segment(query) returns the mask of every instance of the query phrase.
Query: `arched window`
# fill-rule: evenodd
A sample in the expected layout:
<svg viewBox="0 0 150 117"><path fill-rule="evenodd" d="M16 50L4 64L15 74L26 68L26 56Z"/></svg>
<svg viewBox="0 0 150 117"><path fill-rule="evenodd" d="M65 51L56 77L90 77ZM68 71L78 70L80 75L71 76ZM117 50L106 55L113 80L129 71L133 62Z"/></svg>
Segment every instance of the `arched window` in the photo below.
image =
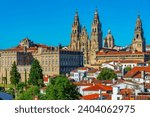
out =
<svg viewBox="0 0 150 117"><path fill-rule="evenodd" d="M140 36L137 34L136 37L137 38Z"/></svg>

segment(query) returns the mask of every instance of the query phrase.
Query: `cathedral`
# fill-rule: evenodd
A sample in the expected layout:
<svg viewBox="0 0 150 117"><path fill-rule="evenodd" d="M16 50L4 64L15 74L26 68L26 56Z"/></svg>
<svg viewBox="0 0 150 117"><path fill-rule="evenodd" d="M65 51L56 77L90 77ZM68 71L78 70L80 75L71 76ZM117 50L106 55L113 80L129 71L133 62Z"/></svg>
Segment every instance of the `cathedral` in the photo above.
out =
<svg viewBox="0 0 150 117"><path fill-rule="evenodd" d="M117 59L118 61L118 56L120 56L119 59L123 59L126 60L130 59L134 60L135 59L139 59L144 62L148 60L150 60L150 53L146 53L146 44L144 36L144 32L142 26L142 22L139 15L137 18L137 19L134 32L134 36L132 42L133 43L126 48L120 48L120 47L115 45L115 40L109 29L108 32L108 33L104 39L103 41L102 35L103 37L102 29L102 25L100 21L98 11L96 10L94 14L94 16L91 28L91 33L89 37L88 34L86 30L86 26L82 27L81 26L79 18L78 13L77 11L75 15L72 27L71 37L71 41L69 46L69 50L70 49L74 51L82 51L84 55L84 64L85 66L88 65L92 66L93 65L99 64L105 61L115 60ZM135 58L130 56L133 56L133 52L135 54L137 54ZM127 57L126 56L127 52L129 54L129 58ZM142 58L139 54L140 51L143 57ZM106 55L109 53L111 53L111 55ZM146 58L145 59L145 54L146 54ZM103 53L102 55L100 54Z"/></svg>
<svg viewBox="0 0 150 117"><path fill-rule="evenodd" d="M74 19L73 25L72 25L71 42L69 46L70 49L75 51L79 50L77 51L82 51L84 54L84 64L93 64L95 63L96 53L98 51L102 48L102 34L101 23L99 19L98 11L96 10L94 14L94 18L92 24L91 31L91 35L89 39L89 37L85 26L83 27L82 28L79 20L78 12L76 12Z"/></svg>

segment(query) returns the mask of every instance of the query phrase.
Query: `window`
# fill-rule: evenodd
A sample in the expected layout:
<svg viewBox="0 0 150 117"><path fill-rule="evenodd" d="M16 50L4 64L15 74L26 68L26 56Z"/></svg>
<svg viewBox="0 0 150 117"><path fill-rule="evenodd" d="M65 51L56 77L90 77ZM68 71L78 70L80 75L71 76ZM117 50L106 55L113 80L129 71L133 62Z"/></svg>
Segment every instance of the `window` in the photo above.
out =
<svg viewBox="0 0 150 117"><path fill-rule="evenodd" d="M137 38L140 36L137 34L136 37Z"/></svg>

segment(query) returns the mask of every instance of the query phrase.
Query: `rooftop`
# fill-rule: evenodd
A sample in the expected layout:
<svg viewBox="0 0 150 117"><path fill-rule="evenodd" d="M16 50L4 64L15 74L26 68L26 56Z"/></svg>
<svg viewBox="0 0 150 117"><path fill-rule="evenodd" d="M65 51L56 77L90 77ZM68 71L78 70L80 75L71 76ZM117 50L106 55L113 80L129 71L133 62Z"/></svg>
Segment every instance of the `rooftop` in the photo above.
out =
<svg viewBox="0 0 150 117"><path fill-rule="evenodd" d="M128 55L131 54L129 55L133 54L131 55L138 54L150 54L149 52L138 52L124 51L113 51L103 52L99 51L98 53L97 51L97 56L101 56L106 55L104 56L115 55Z"/></svg>
<svg viewBox="0 0 150 117"><path fill-rule="evenodd" d="M112 87L110 86L106 86L101 84L98 84L91 86L83 89L83 91L97 91L101 90L106 91L112 91Z"/></svg>
<svg viewBox="0 0 150 117"><path fill-rule="evenodd" d="M140 77L141 73L141 71L150 72L150 66L143 66L139 67L135 67L132 69L126 74L125 75L124 77L126 78L129 77L136 77L134 76L139 77Z"/></svg>

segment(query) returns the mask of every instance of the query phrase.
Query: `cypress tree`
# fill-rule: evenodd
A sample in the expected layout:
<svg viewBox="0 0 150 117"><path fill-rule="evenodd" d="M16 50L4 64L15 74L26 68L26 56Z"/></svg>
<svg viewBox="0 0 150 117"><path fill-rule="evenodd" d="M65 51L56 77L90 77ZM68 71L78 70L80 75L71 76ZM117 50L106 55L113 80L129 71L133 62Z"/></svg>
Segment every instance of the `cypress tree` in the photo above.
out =
<svg viewBox="0 0 150 117"><path fill-rule="evenodd" d="M17 69L17 67L16 62L14 62L11 69L10 74L10 80L11 84L15 85L15 88L16 86L19 82L21 78L21 76Z"/></svg>
<svg viewBox="0 0 150 117"><path fill-rule="evenodd" d="M41 85L41 81L40 84L39 83L40 79L43 83L43 76L42 69L40 65L38 60L34 59L33 63L32 63L29 75L29 78L28 83L31 85Z"/></svg>

